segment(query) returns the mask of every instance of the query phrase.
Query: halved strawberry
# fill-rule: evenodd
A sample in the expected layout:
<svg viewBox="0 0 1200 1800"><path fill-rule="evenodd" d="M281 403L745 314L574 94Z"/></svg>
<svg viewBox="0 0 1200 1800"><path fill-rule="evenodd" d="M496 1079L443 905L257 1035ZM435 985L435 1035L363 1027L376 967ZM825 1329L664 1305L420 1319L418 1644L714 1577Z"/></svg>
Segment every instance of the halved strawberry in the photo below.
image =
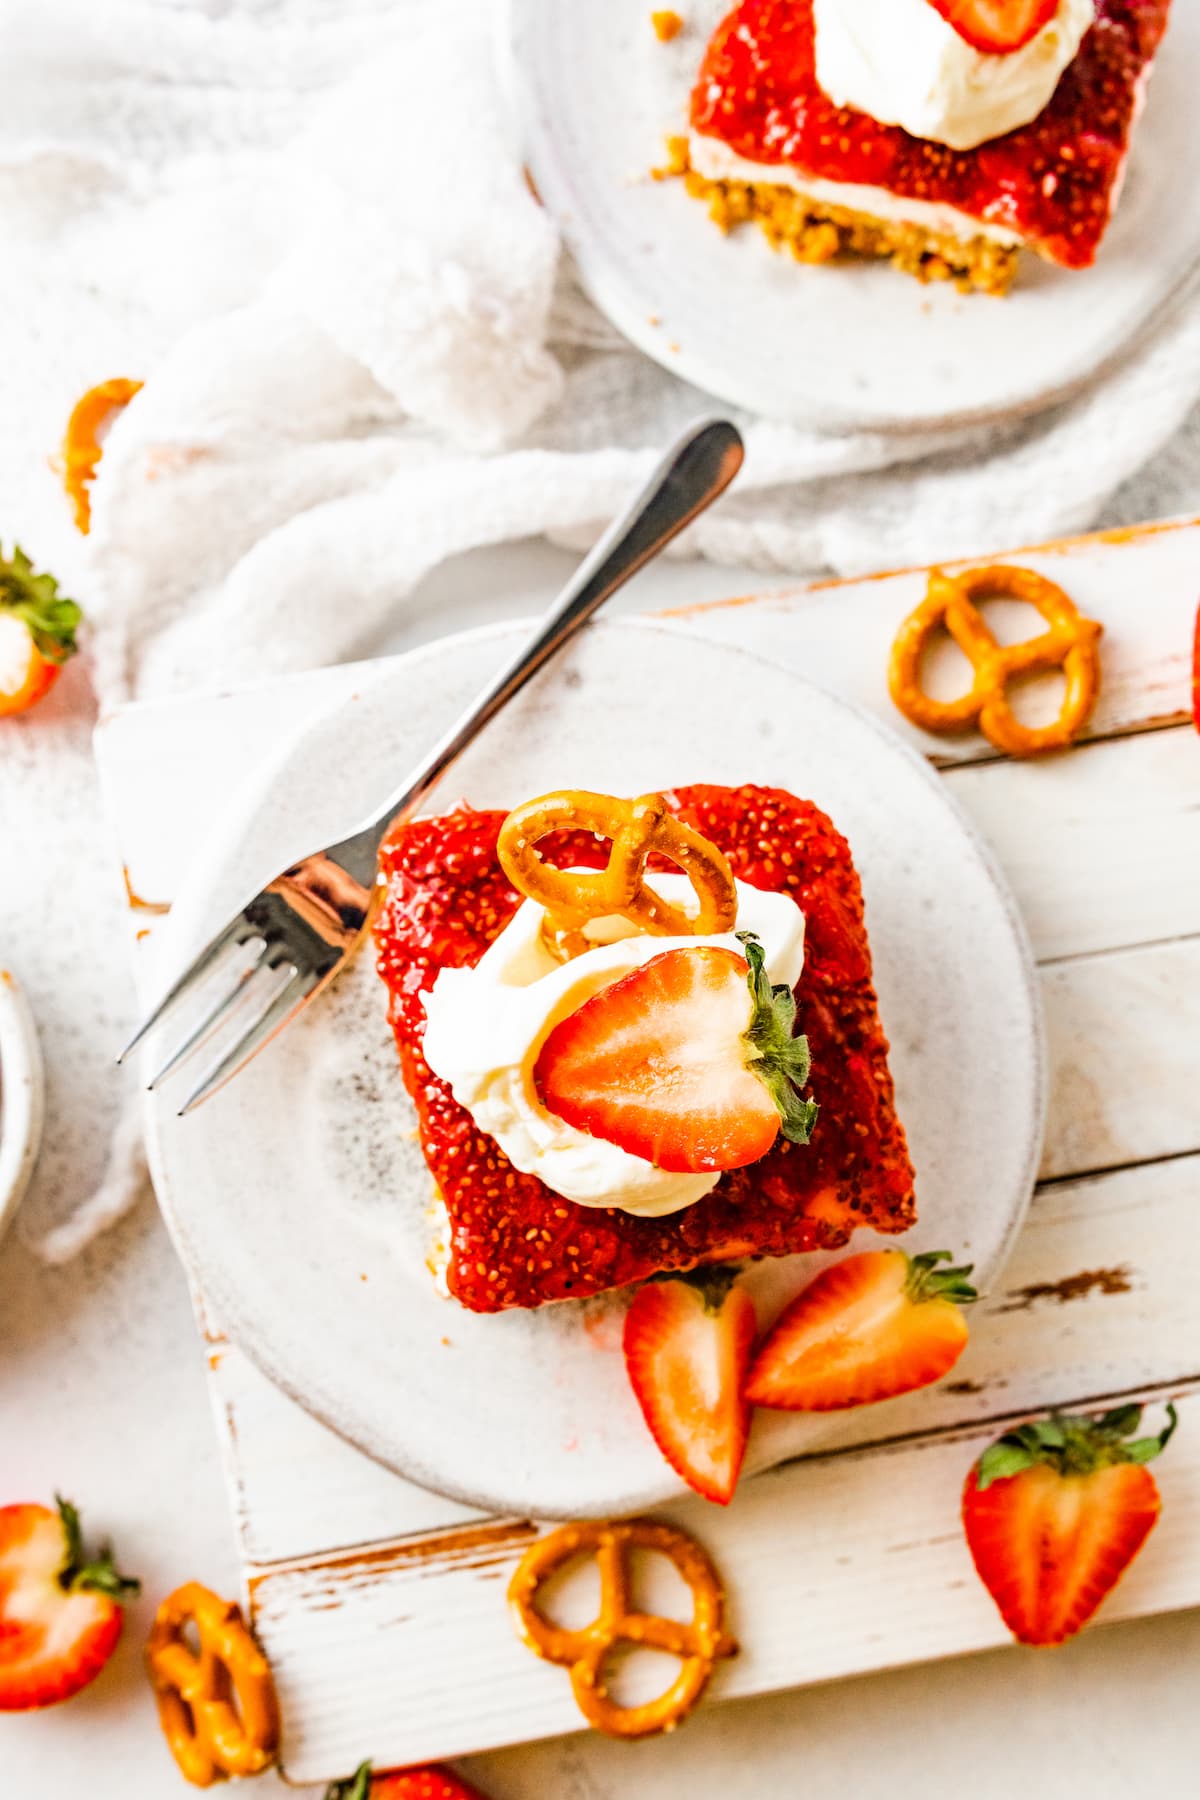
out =
<svg viewBox="0 0 1200 1800"><path fill-rule="evenodd" d="M35 575L31 561L17 545L10 560L0 551L0 717L24 712L41 700L57 680L63 664L76 652L75 633L82 616L77 604L59 596L56 580L48 574Z"/></svg>
<svg viewBox="0 0 1200 1800"><path fill-rule="evenodd" d="M92 1562L84 1554L77 1511L60 1497L56 1513L41 1505L23 1504L0 1508L0 1710L20 1711L43 1707L68 1699L96 1677L112 1655L122 1629L124 1601L139 1592L139 1583L117 1574L107 1545Z"/></svg>
<svg viewBox="0 0 1200 1800"><path fill-rule="evenodd" d="M968 1328L960 1306L978 1297L967 1281L971 1267L938 1269L951 1253L942 1250L910 1258L903 1251L879 1251L851 1256L824 1270L785 1309L758 1352L746 1386L746 1397L754 1404L780 1410L817 1411L845 1409L882 1401L939 1381L957 1361L968 1341Z"/></svg>
<svg viewBox="0 0 1200 1800"><path fill-rule="evenodd" d="M793 1034L797 1006L791 988L770 986L761 946L751 933L742 933L746 955L708 945L666 951L599 992L550 1032L535 1065L535 1082L544 1105L578 1129L615 1144L664 1170L678 1172L721 1171L743 1167L766 1155L781 1129L793 1142L808 1143L816 1113L815 1102L800 1098L810 1070L807 1041Z"/></svg>
<svg viewBox="0 0 1200 1800"><path fill-rule="evenodd" d="M1193 645L1192 701L1193 719L1198 731L1200 731L1200 609L1198 609L1195 623Z"/></svg>
<svg viewBox="0 0 1200 1800"><path fill-rule="evenodd" d="M1023 48L1054 18L1058 10L1059 0L928 0L938 12L969 45L984 53L1009 54Z"/></svg>
<svg viewBox="0 0 1200 1800"><path fill-rule="evenodd" d="M757 1329L753 1304L730 1269L711 1268L678 1278L649 1281L637 1292L627 1313L624 1330L624 1351L629 1378L649 1428L663 1456L688 1485L711 1501L727 1505L733 1496L744 1457L751 1413L742 1391Z"/></svg>
<svg viewBox="0 0 1200 1800"><path fill-rule="evenodd" d="M371 1761L360 1764L354 1776L345 1782L334 1783L327 1789L326 1800L486 1800L479 1791L465 1782L446 1767L437 1765L398 1771L373 1773Z"/></svg>
<svg viewBox="0 0 1200 1800"><path fill-rule="evenodd" d="M1052 1417L1008 1432L986 1451L968 1475L962 1499L966 1538L976 1567L1014 1637L1027 1644L1056 1645L1081 1630L1117 1582L1157 1522L1161 1506L1157 1483L1145 1464L1162 1452L1178 1424L1174 1407L1167 1406L1168 1422L1159 1435L1130 1441L1141 1424L1142 1407L1130 1404L1096 1417Z"/></svg>

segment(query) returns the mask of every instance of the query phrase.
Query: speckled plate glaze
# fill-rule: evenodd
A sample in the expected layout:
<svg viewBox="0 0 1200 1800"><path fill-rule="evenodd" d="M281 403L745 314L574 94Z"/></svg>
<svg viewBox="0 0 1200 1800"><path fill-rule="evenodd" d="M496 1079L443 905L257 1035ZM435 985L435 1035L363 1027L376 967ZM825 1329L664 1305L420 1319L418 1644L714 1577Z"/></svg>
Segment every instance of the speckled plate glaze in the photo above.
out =
<svg viewBox="0 0 1200 1800"><path fill-rule="evenodd" d="M885 266L851 263L810 269L772 252L757 230L743 229L724 239L678 181L655 183L647 172L663 160L663 138L686 128L687 100L708 36L732 0L688 0L684 34L665 46L654 39L648 0L510 0L500 55L538 193L559 223L590 295L625 335L664 366L713 394L761 414L829 428L899 430L968 423L1031 410L1065 396L1119 354L1169 300L1200 260L1200 207L1180 203L1180 177L1195 155L1194 93L1200 74L1200 7L1178 0L1152 77L1146 113L1135 133L1125 194L1093 270L1064 271L1027 254L1015 291L1004 301L921 284Z"/></svg>
<svg viewBox="0 0 1200 1800"><path fill-rule="evenodd" d="M200 1112L178 1120L179 1088L151 1097L151 1147L162 1200L182 1254L218 1317L261 1367L309 1410L375 1457L423 1485L498 1512L550 1516L625 1512L679 1492L646 1433L625 1378L620 1342L624 1296L480 1318L439 1297L426 1265L431 1190L386 1018L386 994L367 953L329 994ZM868 716L769 664L655 624L621 622L595 627L514 704L446 782L437 803L502 807L561 784L629 794L689 781L774 783L817 800L848 835L862 876L884 1026L891 1037L898 1099L917 1169L920 1222L905 1243L954 1249L990 1279L1000 1266L1032 1191L1043 1129L1044 1083L1040 1015L1026 942L1011 899L986 854L924 761ZM365 814L519 642L516 627L467 634L370 670L352 701L313 723L206 852L172 913L168 963L181 963L267 876ZM837 1421L759 1414L751 1443L752 1469L836 1440ZM825 1257L760 1264L750 1278L765 1318Z"/></svg>

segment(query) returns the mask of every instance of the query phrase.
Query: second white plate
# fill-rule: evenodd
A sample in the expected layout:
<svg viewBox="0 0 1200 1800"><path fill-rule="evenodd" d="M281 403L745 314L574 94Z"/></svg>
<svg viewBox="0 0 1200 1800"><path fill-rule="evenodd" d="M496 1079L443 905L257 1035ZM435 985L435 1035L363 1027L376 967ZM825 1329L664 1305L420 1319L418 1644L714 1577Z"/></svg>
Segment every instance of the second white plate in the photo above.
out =
<svg viewBox="0 0 1200 1800"><path fill-rule="evenodd" d="M1036 409L1068 394L1121 352L1171 298L1200 260L1200 208L1190 202L1184 174L1195 159L1195 93L1200 74L1200 7L1178 0L1153 74L1145 116L1136 131L1124 197L1094 269L1070 272L1026 255L1015 291L1004 301L920 283L885 266L853 262L811 269L772 252L756 229L722 237L679 181L652 181L668 133L685 129L687 99L710 31L731 0L690 0L685 33L667 46L655 41L645 0L509 0L509 27L502 54L538 192L559 223L592 298L628 338L663 365L712 394L763 415L836 429L909 429L966 423Z"/></svg>
<svg viewBox="0 0 1200 1800"><path fill-rule="evenodd" d="M295 1399L370 1454L421 1484L499 1513L558 1516L623 1512L673 1496L679 1485L650 1441L626 1380L620 1341L625 1295L481 1318L440 1297L426 1266L431 1190L386 1018L386 994L366 953L337 986L196 1115L175 1118L181 1088L170 1084L151 1099L151 1141L160 1196L185 1261L229 1334ZM913 1249L951 1248L989 1281L1000 1265L1032 1190L1041 1142L1044 1084L1039 1011L1027 949L1009 894L925 761L865 714L760 660L656 626L623 622L594 628L507 710L434 797L433 811L459 802L501 808L562 784L625 794L696 781L776 784L818 801L848 835L863 881L883 1022L891 1038L898 1103L915 1160L920 1223L904 1242ZM516 627L453 638L368 672L353 700L311 727L202 860L204 868L171 911L172 961L182 963L262 882L315 843L335 840L425 749L521 640ZM759 1414L748 1466L759 1469L837 1438L837 1420ZM751 1279L765 1319L822 1259L758 1264Z"/></svg>

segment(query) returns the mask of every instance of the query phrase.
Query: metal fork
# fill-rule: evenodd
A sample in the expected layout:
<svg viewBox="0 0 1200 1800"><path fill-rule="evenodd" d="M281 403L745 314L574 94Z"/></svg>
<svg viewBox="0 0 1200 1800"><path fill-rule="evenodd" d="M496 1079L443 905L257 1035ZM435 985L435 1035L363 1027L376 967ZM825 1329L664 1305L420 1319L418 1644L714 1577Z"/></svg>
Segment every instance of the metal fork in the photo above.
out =
<svg viewBox="0 0 1200 1800"><path fill-rule="evenodd" d="M504 668L371 819L350 836L295 863L250 900L208 944L162 998L121 1054L121 1061L171 1012L223 974L216 997L147 1085L156 1087L236 1019L240 1028L211 1063L179 1112L188 1114L230 1080L336 976L363 939L379 897L378 850L391 822L414 814L435 784L494 717L577 633L597 609L724 491L740 468L745 450L733 423L716 419L693 427L669 451L627 513L604 535L520 653Z"/></svg>

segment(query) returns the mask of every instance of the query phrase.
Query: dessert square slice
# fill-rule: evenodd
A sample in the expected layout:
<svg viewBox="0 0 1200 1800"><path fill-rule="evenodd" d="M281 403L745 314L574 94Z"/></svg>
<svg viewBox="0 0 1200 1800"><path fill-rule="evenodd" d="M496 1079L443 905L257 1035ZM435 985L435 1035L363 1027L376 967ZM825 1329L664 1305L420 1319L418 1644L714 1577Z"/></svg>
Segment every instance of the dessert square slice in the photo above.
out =
<svg viewBox="0 0 1200 1800"><path fill-rule="evenodd" d="M796 990L800 1028L808 1037L812 1060L811 1090L821 1108L809 1145L782 1138L757 1163L725 1173L711 1192L682 1211L658 1218L572 1203L512 1165L424 1060L425 997L442 969L474 966L522 901L499 865L496 842L505 814L467 810L394 827L380 853L387 894L375 929L378 952L405 1083L416 1104L422 1147L448 1220L447 1287L471 1311L490 1312L580 1298L663 1272L715 1261L839 1247L860 1224L887 1233L905 1232L915 1221L913 1172L895 1105L887 1049L873 988L860 887L848 845L820 809L779 789L696 786L667 795L668 807L726 853L735 876L754 887L791 894L806 917L805 966ZM546 856L562 868L603 866L609 848L590 835L565 835L546 844Z"/></svg>
<svg viewBox="0 0 1200 1800"><path fill-rule="evenodd" d="M889 260L922 279L953 279L963 288L1001 293L1011 285L1023 246L1066 268L1091 265L1119 199L1134 127L1154 57L1166 27L1171 0L1096 0L1095 20L1045 108L1029 124L960 151L833 103L817 82L813 0L740 0L712 37L692 96L689 137L672 140L670 173L679 173L723 229L753 220L776 247L787 247L800 261L823 262L844 251Z"/></svg>

